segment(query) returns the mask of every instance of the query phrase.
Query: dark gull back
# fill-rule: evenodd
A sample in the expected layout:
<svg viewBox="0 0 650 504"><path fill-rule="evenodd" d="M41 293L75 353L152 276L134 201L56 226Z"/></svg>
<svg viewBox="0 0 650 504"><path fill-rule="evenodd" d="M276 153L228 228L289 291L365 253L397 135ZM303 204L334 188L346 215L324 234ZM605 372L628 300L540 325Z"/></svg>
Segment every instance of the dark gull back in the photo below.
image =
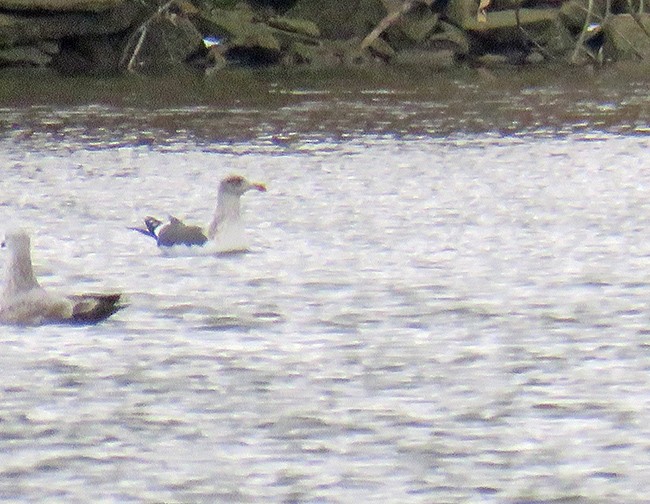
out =
<svg viewBox="0 0 650 504"><path fill-rule="evenodd" d="M158 234L158 246L167 246L182 245L191 246L195 245L200 246L205 244L207 239L200 226L190 226L186 225L181 221L175 217L171 217L170 222L162 226Z"/></svg>

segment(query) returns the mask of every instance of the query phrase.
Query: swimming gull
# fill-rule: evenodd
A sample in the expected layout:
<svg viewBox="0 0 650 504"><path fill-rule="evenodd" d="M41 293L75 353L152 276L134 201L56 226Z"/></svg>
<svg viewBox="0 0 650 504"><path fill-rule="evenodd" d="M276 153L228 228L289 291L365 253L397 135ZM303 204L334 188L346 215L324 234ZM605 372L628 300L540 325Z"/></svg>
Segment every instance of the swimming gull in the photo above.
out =
<svg viewBox="0 0 650 504"><path fill-rule="evenodd" d="M1 245L9 251L3 289L0 295L0 323L19 325L38 325L50 323L92 324L102 321L123 307L120 303L121 294L86 294L66 296L55 294L47 291L40 286L34 274L31 258L29 234L23 230L15 230L7 233Z"/></svg>
<svg viewBox="0 0 650 504"><path fill-rule="evenodd" d="M242 242L243 226L241 219L240 197L249 190L266 191L265 184L250 182L240 175L229 175L220 182L217 199L217 205L211 222L206 233L202 227L195 225L188 225L172 215L166 224L159 219L151 216L146 217L144 221L146 228L130 228L155 239L160 249L168 249L180 245L184 245L188 247L205 245L210 241L215 242L219 251L224 252L229 251L246 250L246 245Z"/></svg>

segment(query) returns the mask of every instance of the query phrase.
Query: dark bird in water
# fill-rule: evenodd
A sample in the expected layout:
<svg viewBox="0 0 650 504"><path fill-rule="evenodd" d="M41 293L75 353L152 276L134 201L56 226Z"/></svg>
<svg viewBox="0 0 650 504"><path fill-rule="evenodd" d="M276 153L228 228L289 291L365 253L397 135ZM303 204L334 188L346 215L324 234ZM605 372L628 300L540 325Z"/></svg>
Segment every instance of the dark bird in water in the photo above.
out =
<svg viewBox="0 0 650 504"><path fill-rule="evenodd" d="M156 240L158 247L165 249L180 245L189 246L204 246L210 241L214 241L221 252L247 249L242 240L243 234L243 225L241 221L240 197L249 190L266 191L266 185L259 183L253 183L238 175L232 175L225 178L220 182L217 199L217 204L213 218L206 232L201 226L186 224L176 217L170 216L166 223L157 218L149 216L144 219L145 228L134 227L130 228Z"/></svg>
<svg viewBox="0 0 650 504"><path fill-rule="evenodd" d="M93 324L104 320L125 306L120 303L121 294L99 294L93 293L67 296L51 293L42 288L36 278L32 266L29 235L23 229L7 233L2 244L9 252L3 289L0 298L0 323L18 325L38 325L52 323Z"/></svg>

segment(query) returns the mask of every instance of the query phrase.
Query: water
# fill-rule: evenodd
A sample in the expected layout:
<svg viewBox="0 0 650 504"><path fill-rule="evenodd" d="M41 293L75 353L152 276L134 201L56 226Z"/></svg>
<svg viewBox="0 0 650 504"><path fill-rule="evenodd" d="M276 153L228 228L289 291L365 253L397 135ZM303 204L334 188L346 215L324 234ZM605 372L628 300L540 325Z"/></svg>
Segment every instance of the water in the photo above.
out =
<svg viewBox="0 0 650 504"><path fill-rule="evenodd" d="M5 107L0 119L1 215L4 225L22 224L33 232L36 271L44 287L64 291L123 291L130 305L105 323L92 327L2 328L0 407L0 499L9 502L577 502L645 502L650 488L649 312L650 284L650 173L647 87L563 89L550 84L534 87L519 85L509 101L492 91L486 98L462 105L465 95L439 103L426 92L378 88L349 92L299 91L271 86L269 108L238 102L163 107L148 111L135 107L99 105ZM224 256L164 257L145 236L126 230L144 216L174 214L191 222L209 223L219 179L230 172L267 183L269 191L243 197L250 252ZM459 83L461 93L481 95L480 85Z"/></svg>

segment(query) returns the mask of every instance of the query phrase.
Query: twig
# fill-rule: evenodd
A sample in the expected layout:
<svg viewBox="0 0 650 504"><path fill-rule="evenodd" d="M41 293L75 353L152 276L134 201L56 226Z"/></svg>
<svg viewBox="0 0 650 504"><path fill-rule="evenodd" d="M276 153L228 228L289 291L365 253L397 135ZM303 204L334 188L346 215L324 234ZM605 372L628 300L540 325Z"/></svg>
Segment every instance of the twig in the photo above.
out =
<svg viewBox="0 0 650 504"><path fill-rule="evenodd" d="M139 27L135 33L141 32L137 43L134 49L128 64L126 68L128 72L134 72L134 68L136 63L136 59L141 49L141 47L145 40L148 27L148 23Z"/></svg>

